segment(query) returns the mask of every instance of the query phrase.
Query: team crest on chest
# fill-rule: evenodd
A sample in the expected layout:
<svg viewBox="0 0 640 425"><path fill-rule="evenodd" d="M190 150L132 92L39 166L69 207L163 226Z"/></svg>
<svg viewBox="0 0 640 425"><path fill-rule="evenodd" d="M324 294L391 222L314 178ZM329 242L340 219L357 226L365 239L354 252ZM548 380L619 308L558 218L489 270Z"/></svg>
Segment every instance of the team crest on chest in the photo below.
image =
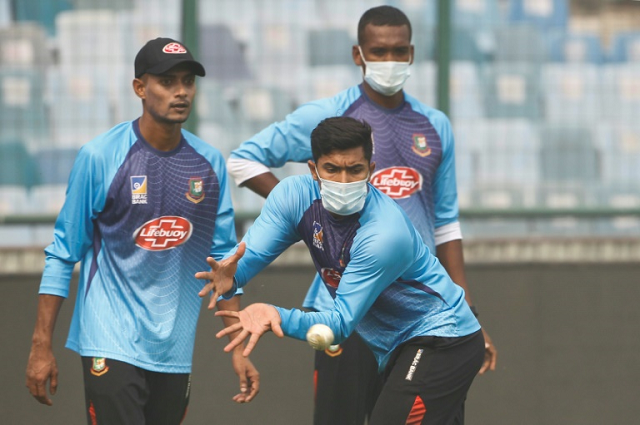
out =
<svg viewBox="0 0 640 425"><path fill-rule="evenodd" d="M312 240L313 246L321 250L324 250L323 245L323 229L321 224L315 221L313 223L313 233Z"/></svg>
<svg viewBox="0 0 640 425"><path fill-rule="evenodd" d="M203 179L198 177L194 177L189 179L189 190L186 194L186 198L190 201L194 203L198 203L202 201L205 196Z"/></svg>
<svg viewBox="0 0 640 425"><path fill-rule="evenodd" d="M108 372L109 368L106 364L106 359L104 358L99 358L95 357L92 359L92 363L91 374L92 374L96 376L101 376Z"/></svg>
<svg viewBox="0 0 640 425"><path fill-rule="evenodd" d="M147 204L147 176L131 176L130 178L132 199L132 204Z"/></svg>
<svg viewBox="0 0 640 425"><path fill-rule="evenodd" d="M413 144L412 149L415 153L423 157L429 156L431 153L431 149L428 144L426 136L423 134L414 134L412 137Z"/></svg>

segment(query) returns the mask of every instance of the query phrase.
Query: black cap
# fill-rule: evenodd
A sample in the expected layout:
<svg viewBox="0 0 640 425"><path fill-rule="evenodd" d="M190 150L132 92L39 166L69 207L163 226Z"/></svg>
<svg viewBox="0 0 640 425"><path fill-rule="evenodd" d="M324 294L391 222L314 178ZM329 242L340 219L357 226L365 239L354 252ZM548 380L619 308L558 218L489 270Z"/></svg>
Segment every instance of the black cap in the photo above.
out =
<svg viewBox="0 0 640 425"><path fill-rule="evenodd" d="M189 64L197 76L205 76L204 66L195 60L187 48L181 43L175 40L168 38L157 38L147 42L140 50L136 56L135 61L135 77L139 78L146 73L157 75L161 74L180 64Z"/></svg>

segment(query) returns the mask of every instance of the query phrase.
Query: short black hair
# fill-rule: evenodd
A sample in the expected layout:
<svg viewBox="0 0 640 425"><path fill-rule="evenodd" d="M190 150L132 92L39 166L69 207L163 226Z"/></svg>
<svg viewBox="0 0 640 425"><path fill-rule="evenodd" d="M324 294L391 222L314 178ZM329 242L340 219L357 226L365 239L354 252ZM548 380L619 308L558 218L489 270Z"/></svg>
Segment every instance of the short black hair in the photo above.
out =
<svg viewBox="0 0 640 425"><path fill-rule="evenodd" d="M333 117L322 120L311 133L311 146L314 162L318 162L319 158L335 151L343 151L359 147L363 147L365 159L370 162L372 157L373 151L372 131L368 123L349 117Z"/></svg>
<svg viewBox="0 0 640 425"><path fill-rule="evenodd" d="M400 10L394 7L385 5L372 8L368 10L362 15L358 24L358 44L362 45L364 41L364 34L366 26L370 24L377 26L400 26L407 25L409 32L409 40L411 40L412 32L411 24L407 16Z"/></svg>

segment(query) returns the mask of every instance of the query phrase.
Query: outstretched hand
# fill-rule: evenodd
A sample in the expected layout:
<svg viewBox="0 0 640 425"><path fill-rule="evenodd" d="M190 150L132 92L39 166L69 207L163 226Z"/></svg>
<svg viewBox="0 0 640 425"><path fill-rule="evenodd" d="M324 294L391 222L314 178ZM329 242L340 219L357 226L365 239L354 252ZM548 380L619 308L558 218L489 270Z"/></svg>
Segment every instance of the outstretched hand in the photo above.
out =
<svg viewBox="0 0 640 425"><path fill-rule="evenodd" d="M275 307L267 304L259 303L248 305L245 309L238 311L219 311L214 314L218 316L237 318L238 322L225 328L216 334L217 339L236 332L240 332L223 350L229 352L241 344L249 337L249 340L242 354L246 357L250 354L263 334L269 331L273 331L276 336L280 337L284 336L281 326L281 318Z"/></svg>
<svg viewBox="0 0 640 425"><path fill-rule="evenodd" d="M209 281L198 294L200 297L204 297L211 292L210 302L207 309L214 309L218 298L232 289L234 276L237 269L237 262L241 259L245 252L246 244L242 241L238 246L236 252L227 258L218 262L214 259L210 257L207 258L207 263L211 266L211 271L207 272L199 272L195 274L195 278Z"/></svg>

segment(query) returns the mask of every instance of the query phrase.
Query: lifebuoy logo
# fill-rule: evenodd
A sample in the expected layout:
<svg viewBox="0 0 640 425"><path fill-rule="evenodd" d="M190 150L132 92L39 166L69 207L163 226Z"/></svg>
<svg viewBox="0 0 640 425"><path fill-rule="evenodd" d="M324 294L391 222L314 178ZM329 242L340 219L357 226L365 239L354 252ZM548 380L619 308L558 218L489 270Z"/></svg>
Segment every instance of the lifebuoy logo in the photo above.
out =
<svg viewBox="0 0 640 425"><path fill-rule="evenodd" d="M401 199L406 198L421 190L423 181L422 176L417 170L409 167L391 167L375 172L372 177L371 183L382 192L394 199Z"/></svg>
<svg viewBox="0 0 640 425"><path fill-rule="evenodd" d="M149 221L145 223L135 231L133 237L137 246L150 251L159 251L171 249L183 244L191 237L193 227L190 221L184 218L176 216L164 216Z"/></svg>

